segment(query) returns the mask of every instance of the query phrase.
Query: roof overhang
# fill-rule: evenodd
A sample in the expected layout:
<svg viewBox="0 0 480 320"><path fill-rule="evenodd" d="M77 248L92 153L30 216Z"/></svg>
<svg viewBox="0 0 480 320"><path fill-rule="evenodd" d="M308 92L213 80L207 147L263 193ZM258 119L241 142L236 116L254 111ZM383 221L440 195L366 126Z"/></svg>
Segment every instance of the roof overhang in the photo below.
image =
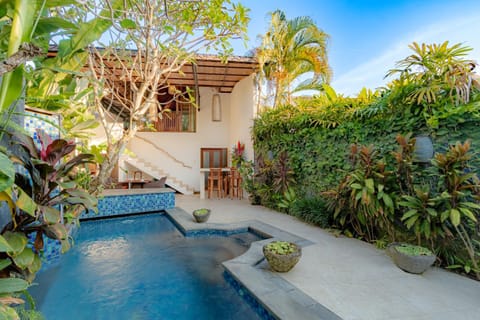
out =
<svg viewBox="0 0 480 320"><path fill-rule="evenodd" d="M183 87L188 86L192 88L201 87L208 87L217 88L220 92L231 93L235 84L244 78L249 76L257 71L259 65L256 59L252 57L233 56L229 57L227 61L223 61L219 56L211 55L196 55L194 63L189 62L182 66L180 71L172 73L167 77L167 83L174 86ZM55 49L50 49L47 56L55 56L57 52Z"/></svg>
<svg viewBox="0 0 480 320"><path fill-rule="evenodd" d="M171 73L167 80L170 85L181 86L186 86L195 87L195 75L199 87L211 87L218 88L220 92L230 93L237 82L257 71L258 67L258 63L254 58L246 57L233 57L229 58L228 62L223 62L218 56L200 55L196 57L194 64L188 63L183 66L181 72Z"/></svg>

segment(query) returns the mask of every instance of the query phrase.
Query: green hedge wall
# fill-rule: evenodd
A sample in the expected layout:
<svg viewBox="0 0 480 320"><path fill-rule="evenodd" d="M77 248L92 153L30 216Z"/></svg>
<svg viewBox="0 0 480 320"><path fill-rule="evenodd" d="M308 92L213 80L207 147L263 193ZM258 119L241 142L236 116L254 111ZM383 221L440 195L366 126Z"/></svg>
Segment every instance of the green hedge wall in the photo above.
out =
<svg viewBox="0 0 480 320"><path fill-rule="evenodd" d="M391 151L397 150L396 137L399 133L404 135L412 131L413 135L422 134L427 134L432 137L436 151L444 151L449 144L470 139L474 150L480 148L480 119L478 111L480 104L475 101L474 107L467 112L444 119L437 128L429 128L422 117L408 112L397 112L390 114L383 114L370 117L353 116L331 126L320 124L318 112L290 106L286 106L265 112L255 121L253 129L254 146L256 154L276 158L283 150L288 153L289 164L294 173L295 182L294 189L299 197L308 197L317 195L322 191L334 187L344 177L344 170L350 169L348 158L351 144L368 145L373 144L385 159L387 164L392 164ZM345 115L349 109L345 106Z"/></svg>

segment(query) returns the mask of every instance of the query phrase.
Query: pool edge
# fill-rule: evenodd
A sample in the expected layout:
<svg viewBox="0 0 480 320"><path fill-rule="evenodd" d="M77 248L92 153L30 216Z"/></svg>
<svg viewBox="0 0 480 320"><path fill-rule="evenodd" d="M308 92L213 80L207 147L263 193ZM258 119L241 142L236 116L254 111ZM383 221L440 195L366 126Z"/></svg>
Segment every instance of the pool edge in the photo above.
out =
<svg viewBox="0 0 480 320"><path fill-rule="evenodd" d="M199 234L220 233L225 235L248 231L252 231L269 238L264 240L253 242L248 250L243 254L222 264L231 277L241 285L257 302L277 319L293 319L342 320L338 315L316 301L276 273L267 269L262 250L263 244L274 239L279 239L294 242L303 247L313 244L313 242L260 221L252 220L229 224L211 223L196 223L190 214L178 207L165 210L166 215L185 236L194 236Z"/></svg>

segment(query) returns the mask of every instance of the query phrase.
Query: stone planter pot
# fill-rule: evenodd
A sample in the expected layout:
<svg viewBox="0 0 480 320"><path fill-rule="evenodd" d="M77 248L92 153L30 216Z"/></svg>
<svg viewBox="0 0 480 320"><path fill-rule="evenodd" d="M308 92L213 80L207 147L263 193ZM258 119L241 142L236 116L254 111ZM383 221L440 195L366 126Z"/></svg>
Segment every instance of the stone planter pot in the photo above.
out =
<svg viewBox="0 0 480 320"><path fill-rule="evenodd" d="M430 162L434 155L434 148L433 143L430 137L428 136L421 136L421 135L415 137L414 160L415 162L422 163L430 163Z"/></svg>
<svg viewBox="0 0 480 320"><path fill-rule="evenodd" d="M279 243L279 241L274 241L270 243L263 246L263 253L270 266L273 271L280 272L287 272L293 268L297 264L300 259L302 252L301 248L295 244L290 242L282 242L287 243L294 248L293 252L285 254L280 254L275 252L271 250L268 246L273 243Z"/></svg>
<svg viewBox="0 0 480 320"><path fill-rule="evenodd" d="M210 215L211 210L209 209L201 208L203 209L198 209L193 211L193 216L198 223L202 223L207 221Z"/></svg>
<svg viewBox="0 0 480 320"><path fill-rule="evenodd" d="M391 257L394 263L401 269L407 272L415 274L420 274L424 272L433 265L437 257L433 254L429 255L414 255L406 254L397 250L398 247L404 245L400 243L393 243L388 246L386 250L387 254Z"/></svg>

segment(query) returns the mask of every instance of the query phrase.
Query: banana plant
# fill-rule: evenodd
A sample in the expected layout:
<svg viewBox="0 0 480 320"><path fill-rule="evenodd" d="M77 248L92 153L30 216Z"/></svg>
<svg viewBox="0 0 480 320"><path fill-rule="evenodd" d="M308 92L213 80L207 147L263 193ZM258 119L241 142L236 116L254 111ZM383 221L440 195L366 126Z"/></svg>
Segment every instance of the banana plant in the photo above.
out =
<svg viewBox="0 0 480 320"><path fill-rule="evenodd" d="M89 108L88 102L93 89L80 80L88 78L88 74L83 72L82 68L86 65L89 53L86 49L101 37L112 25L112 19L103 17L110 17L110 13L105 10L96 17L85 21L78 15L75 27L63 26L69 32L64 33L59 41L56 54L42 60L38 67L28 79L25 100L28 105L37 108L61 112L63 119L62 123L65 129L65 136L85 139L89 137L88 130L93 129L100 124ZM112 9L119 8L125 4L120 0L113 0Z"/></svg>
<svg viewBox="0 0 480 320"><path fill-rule="evenodd" d="M37 13L38 11L37 1L19 0L14 2L12 1L2 2L2 11L5 16L10 16L12 21L6 54L7 58L17 52L21 44L31 40L31 35L36 19L31 17L38 17ZM16 69L3 75L2 82L0 88L0 110L5 110L15 101L20 97L23 84L23 68L16 68Z"/></svg>
<svg viewBox="0 0 480 320"><path fill-rule="evenodd" d="M0 2L0 11L1 19L4 23L0 35L0 47L3 59L10 57L18 52L24 44L33 44L38 47L44 48L48 48L48 43L52 34L59 29L68 29L72 30L77 29L75 25L57 17L53 17L45 16L45 10L60 6L72 5L76 2L72 0L61 1L57 0L9 0ZM4 111L10 107L14 102L18 100L22 93L25 73L22 65L19 65L11 71L3 75L0 87L0 111Z"/></svg>

